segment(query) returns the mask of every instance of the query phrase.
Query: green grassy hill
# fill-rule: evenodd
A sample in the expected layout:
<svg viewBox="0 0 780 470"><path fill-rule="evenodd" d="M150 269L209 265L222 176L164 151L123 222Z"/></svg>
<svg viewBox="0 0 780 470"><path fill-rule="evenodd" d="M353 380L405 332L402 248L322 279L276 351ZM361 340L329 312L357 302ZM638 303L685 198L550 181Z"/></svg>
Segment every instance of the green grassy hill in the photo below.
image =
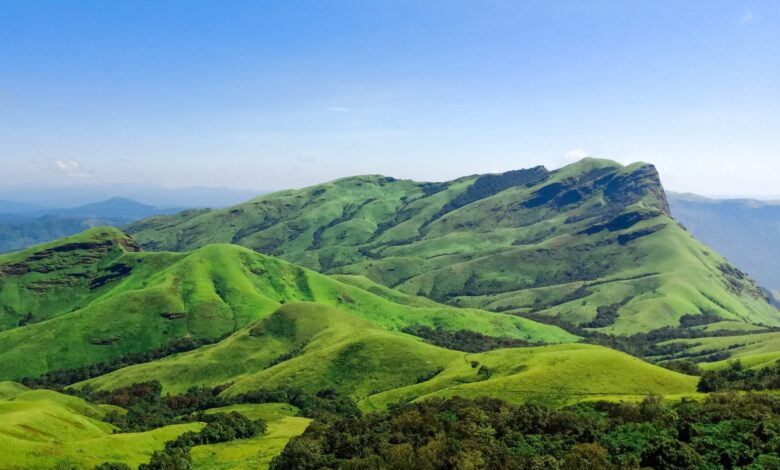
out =
<svg viewBox="0 0 780 470"><path fill-rule="evenodd" d="M0 465L0 469L53 468L91 468L105 461L124 462L135 467L148 461L154 451L162 449L166 442L189 430L198 430L203 424L193 423L168 426L141 433L114 433L114 427L102 420L108 411L106 407L94 405L78 398L46 390L30 390L12 382L0 382Z"/></svg>
<svg viewBox="0 0 780 470"><path fill-rule="evenodd" d="M539 402L551 405L559 405L592 399L615 400L640 400L649 394L694 396L698 378L684 375L653 365L623 353L593 345L571 344L531 348L497 350L478 354L468 354L448 364L445 370L431 380L371 396L361 402L361 407L368 410L382 408L391 403L429 398L458 396L470 398L488 396L501 399L510 403ZM479 373L483 366L489 370L489 374Z"/></svg>
<svg viewBox="0 0 780 470"><path fill-rule="evenodd" d="M631 399L651 393L666 395L689 394L694 392L697 378L679 374L604 347L585 345L568 345L498 350L476 354L449 350L430 345L413 336L384 330L335 308L312 303L294 303L283 306L272 315L240 331L218 344L151 363L128 367L77 385L100 389L111 389L150 379L159 380L167 390L175 394L195 385L230 384L223 394L228 396L259 389L271 389L287 385L294 385L312 393L331 387L355 399L365 411L381 408L391 403L441 395L494 396L512 402L532 400L560 403L594 398Z"/></svg>
<svg viewBox="0 0 780 470"><path fill-rule="evenodd" d="M234 245L210 245L189 253L139 253L133 240L114 229L93 229L76 236L0 258L0 292L4 300L6 324L11 324L25 311L32 311L30 322L0 332L0 379L17 380L26 376L37 376L53 370L77 368L159 348L181 338L208 341L215 340L269 315L285 302L301 300L336 306L387 329L396 329L419 324L452 329L468 329L491 335L549 342L576 341L576 337L560 329L514 316L471 309L454 308L390 291L366 280L352 279L349 284Z"/></svg>
<svg viewBox="0 0 780 470"><path fill-rule="evenodd" d="M730 361L738 360L748 368L758 368L773 365L780 359L780 332L774 331L739 335L710 337L691 339L677 339L664 342L662 345L683 347L673 356L690 357L699 362L700 367L704 369L716 369L726 367Z"/></svg>
<svg viewBox="0 0 780 470"><path fill-rule="evenodd" d="M174 393L182 392L194 385L216 386L227 383L233 384L224 392L229 395L257 389L293 385L312 392L331 387L359 399L374 393L413 383L420 377L431 374L463 354L430 345L413 336L385 330L370 322L333 307L307 302L294 302L280 307L275 313L253 325L246 327L218 344L149 363L131 366L85 382L94 388L117 388L148 379L159 380L165 389Z"/></svg>
<svg viewBox="0 0 780 470"><path fill-rule="evenodd" d="M552 172L540 167L499 174L470 176L443 183L420 183L377 176L347 178L308 188L265 195L243 204L222 210L189 212L139 221L126 228L146 249L187 251L212 243L236 243L322 272L362 275L386 286L453 305L551 317L612 334L631 334L677 324L683 314L713 313L726 319L756 324L780 325L780 315L750 278L696 240L672 219L655 167L645 164L623 166L607 160L588 159Z"/></svg>

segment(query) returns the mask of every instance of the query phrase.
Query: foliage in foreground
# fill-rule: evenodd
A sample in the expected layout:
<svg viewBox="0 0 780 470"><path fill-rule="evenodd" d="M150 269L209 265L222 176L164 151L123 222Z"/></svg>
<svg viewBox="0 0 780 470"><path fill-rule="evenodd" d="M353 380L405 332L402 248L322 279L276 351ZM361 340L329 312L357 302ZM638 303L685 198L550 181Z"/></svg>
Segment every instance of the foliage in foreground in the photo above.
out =
<svg viewBox="0 0 780 470"><path fill-rule="evenodd" d="M648 467L659 469L779 468L780 464L780 400L767 395L755 394L741 395L710 395L703 401L665 402L656 397L649 397L639 404L597 402L556 410L533 404L511 406L499 400L484 398L473 400L458 398L447 400L436 399L395 407L384 413L375 413L355 419L341 419L328 425L313 423L302 436L292 440L272 464L273 469L372 468L445 469L450 468L563 469L626 469Z"/></svg>

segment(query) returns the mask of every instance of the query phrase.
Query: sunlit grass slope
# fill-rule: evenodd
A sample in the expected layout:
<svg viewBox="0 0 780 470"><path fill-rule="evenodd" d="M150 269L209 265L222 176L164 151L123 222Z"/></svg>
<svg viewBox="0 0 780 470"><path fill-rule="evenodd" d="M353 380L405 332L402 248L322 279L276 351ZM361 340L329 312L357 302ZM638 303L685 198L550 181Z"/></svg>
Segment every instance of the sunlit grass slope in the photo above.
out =
<svg viewBox="0 0 780 470"><path fill-rule="evenodd" d="M96 406L77 398L46 390L25 390L18 384L4 382L0 384L3 395L0 402L0 469L57 468L91 468L105 461L124 462L134 467L149 460L153 451L162 449L166 441L174 439L181 433L201 428L200 423L169 426L142 433L129 433L113 434L114 427L101 420L107 412L103 407ZM11 397L7 390L15 390Z"/></svg>
<svg viewBox="0 0 780 470"><path fill-rule="evenodd" d="M500 350L477 354L470 354L432 346L412 336L380 329L343 311L313 303L286 304L269 317L235 334L220 344L151 363L128 367L77 385L98 388L115 388L143 380L158 379L166 389L175 393L194 385L231 384L223 393L229 395L260 389L295 386L313 393L326 388L334 388L358 401L365 410L382 408L388 404L439 395L492 396L514 402L541 400L557 403L582 400L601 396L609 399L649 394L674 395L694 392L697 378L679 374L607 348L579 344Z"/></svg>
<svg viewBox="0 0 780 470"><path fill-rule="evenodd" d="M578 338L558 328L510 315L451 307L397 293L364 280L347 284L278 259L259 254L237 245L210 245L188 253L147 253L125 250L123 246L133 246L134 242L115 229L90 231L45 247L46 253L70 253L80 261L86 255L102 268L89 275L92 281L83 289L74 288L73 296L84 295L82 302L74 312L65 299L65 312L50 307L51 318L0 332L0 379L14 380L55 370L79 367L159 347L177 338L216 339L268 315L285 302L301 300L336 306L390 330L416 324L455 329L469 329L491 335L550 342L574 341ZM0 289L7 293L13 291L32 303L37 296L44 297L54 306L56 297L70 298L71 292L57 289L34 292L26 290L35 279L46 278L49 285L69 278L71 270L54 267L39 268L34 262L43 256L38 249L12 255L10 263L29 265L23 273L7 274L0 279ZM112 247L95 251L94 245ZM98 287L91 289L97 279L103 279ZM9 264L0 265L7 272ZM70 252L75 245L79 253Z"/></svg>
<svg viewBox="0 0 780 470"><path fill-rule="evenodd" d="M734 336L724 336L689 339L673 340L662 343L663 345L680 344L688 346L677 355L690 357L703 361L698 364L704 369L714 369L726 367L730 361L738 360L745 366L751 368L758 368L773 365L780 359L780 332L771 332L767 333L758 333ZM724 356L728 356L724 359L714 360Z"/></svg>
<svg viewBox="0 0 780 470"><path fill-rule="evenodd" d="M780 325L780 316L752 280L695 239L672 219L656 169L646 164L621 165L607 160L587 159L552 172L540 167L500 174L471 176L444 183L420 183L377 176L347 178L316 186L261 196L244 204L221 210L189 212L137 222L127 228L145 248L157 250L189 250L215 242L240 244L322 272L362 275L389 287L455 305L551 316L586 326L597 317L598 307L611 307L619 313L615 319L597 321L592 327L612 334L629 334L677 324L682 314L713 313L726 319L758 324Z"/></svg>
<svg viewBox="0 0 780 470"><path fill-rule="evenodd" d="M245 328L218 344L150 363L128 367L85 382L94 388L114 388L149 379L159 380L166 390L176 393L195 385L214 386L232 382L225 394L233 394L263 388L294 386L313 392L326 388L333 388L357 398L412 383L422 376L429 375L463 354L430 345L413 336L384 330L369 322L336 308L307 302L285 304L272 315L252 326Z"/></svg>
<svg viewBox="0 0 780 470"><path fill-rule="evenodd" d="M694 394L698 378L677 373L648 363L628 355L603 347L579 344L532 348L499 350L476 354L468 354L448 364L445 370L431 380L371 396L361 402L361 407L367 410L381 408L395 402L424 399L436 396L456 396L469 397L488 396L502 399L512 403L535 401L551 404L561 404L597 398L612 400L628 399L645 396L649 394L669 395ZM487 368L487 373L479 372L483 366Z"/></svg>
<svg viewBox="0 0 780 470"><path fill-rule="evenodd" d="M236 440L220 444L197 446L193 448L191 452L194 469L237 470L248 470L267 469L271 461L275 456L279 455L289 440L303 433L311 421L311 419L295 416L297 410L289 405L283 404L263 404L259 405L237 405L213 410L223 412L236 411L252 419L264 419L268 425L268 431L263 435L249 439Z"/></svg>

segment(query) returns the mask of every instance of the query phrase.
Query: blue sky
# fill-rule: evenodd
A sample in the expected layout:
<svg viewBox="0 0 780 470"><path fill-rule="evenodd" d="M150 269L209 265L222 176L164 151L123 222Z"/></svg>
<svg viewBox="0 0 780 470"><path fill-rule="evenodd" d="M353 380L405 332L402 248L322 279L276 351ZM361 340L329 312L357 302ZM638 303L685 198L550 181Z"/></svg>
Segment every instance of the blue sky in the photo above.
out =
<svg viewBox="0 0 780 470"><path fill-rule="evenodd" d="M667 188L710 195L780 196L780 2L766 1L405 1L283 1L273 2L177 1L46 2L5 0L0 7L0 183L3 187L151 183L173 186L221 186L262 189L297 187L348 175L374 173L423 180L444 180L467 174L502 171L540 164L553 168L588 154L629 162L640 160L657 164Z"/></svg>

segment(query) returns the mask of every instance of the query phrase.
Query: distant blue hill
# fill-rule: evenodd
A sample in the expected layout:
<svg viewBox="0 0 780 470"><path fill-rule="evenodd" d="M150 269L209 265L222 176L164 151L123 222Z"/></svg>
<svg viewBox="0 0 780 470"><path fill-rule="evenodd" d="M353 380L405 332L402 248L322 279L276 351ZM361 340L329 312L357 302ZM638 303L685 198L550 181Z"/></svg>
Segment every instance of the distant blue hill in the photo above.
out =
<svg viewBox="0 0 780 470"><path fill-rule="evenodd" d="M772 293L775 299L780 299L780 202L771 202L746 199L711 199L690 194L668 193L668 199L673 216L685 226L695 236L725 256L733 263L753 276L759 283Z"/></svg>
<svg viewBox="0 0 780 470"><path fill-rule="evenodd" d="M0 210L8 208L9 213L0 213L0 252L16 251L38 243L42 243L78 233L91 227L104 225L115 226L122 226L140 219L156 215L164 215L179 212L179 208L161 208L145 204L127 198L115 197L110 199L73 208L61 209L45 209L35 206L5 201L0 202Z"/></svg>
<svg viewBox="0 0 780 470"><path fill-rule="evenodd" d="M52 209L43 211L37 215L45 215L63 217L116 217L135 220L156 215L162 215L171 214L182 210L182 208L161 208L135 201L131 199L120 197L115 197L110 199L73 208L61 209Z"/></svg>

